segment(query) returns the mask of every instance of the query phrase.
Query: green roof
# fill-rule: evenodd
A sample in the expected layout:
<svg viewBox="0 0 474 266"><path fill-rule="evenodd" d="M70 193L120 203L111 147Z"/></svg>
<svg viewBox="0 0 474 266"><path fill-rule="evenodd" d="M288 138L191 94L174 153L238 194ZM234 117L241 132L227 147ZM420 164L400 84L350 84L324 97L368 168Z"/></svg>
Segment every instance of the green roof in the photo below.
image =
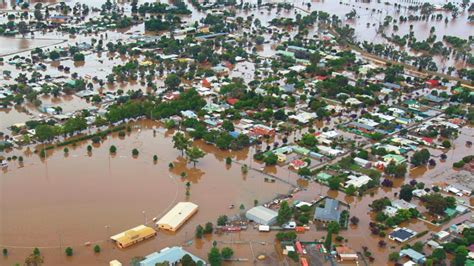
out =
<svg viewBox="0 0 474 266"><path fill-rule="evenodd" d="M451 217L455 216L455 215L457 212L455 209L451 208L447 208L444 212L447 216Z"/></svg>
<svg viewBox="0 0 474 266"><path fill-rule="evenodd" d="M332 178L332 175L327 174L327 173L322 172L320 173L316 176L317 179L325 181L330 180L328 179Z"/></svg>
<svg viewBox="0 0 474 266"><path fill-rule="evenodd" d="M395 161L396 164L398 164L402 163L406 161L406 158L400 155L394 154L388 154L382 157L384 158L382 159L387 160L391 160Z"/></svg>

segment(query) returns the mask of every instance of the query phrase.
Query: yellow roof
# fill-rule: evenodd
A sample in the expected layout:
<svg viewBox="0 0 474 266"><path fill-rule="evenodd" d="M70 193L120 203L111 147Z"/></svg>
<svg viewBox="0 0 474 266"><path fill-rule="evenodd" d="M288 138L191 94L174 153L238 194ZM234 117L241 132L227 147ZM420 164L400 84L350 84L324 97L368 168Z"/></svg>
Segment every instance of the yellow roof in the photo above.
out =
<svg viewBox="0 0 474 266"><path fill-rule="evenodd" d="M138 239L145 238L149 236L154 235L156 232L153 228L145 226L146 225L141 225L126 231L118 234L111 237L111 239L121 244L123 245L121 246L126 246L130 243L135 241Z"/></svg>

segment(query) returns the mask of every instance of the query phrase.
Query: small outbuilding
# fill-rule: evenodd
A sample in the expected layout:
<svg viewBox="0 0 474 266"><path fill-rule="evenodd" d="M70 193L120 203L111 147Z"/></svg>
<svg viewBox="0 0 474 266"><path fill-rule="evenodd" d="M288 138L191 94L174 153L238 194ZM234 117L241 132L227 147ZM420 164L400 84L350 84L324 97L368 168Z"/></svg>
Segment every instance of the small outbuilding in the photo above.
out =
<svg viewBox="0 0 474 266"><path fill-rule="evenodd" d="M271 225L275 223L278 215L279 214L275 211L270 209L263 206L256 206L246 212L246 217L248 220L253 221L258 224L265 225Z"/></svg>

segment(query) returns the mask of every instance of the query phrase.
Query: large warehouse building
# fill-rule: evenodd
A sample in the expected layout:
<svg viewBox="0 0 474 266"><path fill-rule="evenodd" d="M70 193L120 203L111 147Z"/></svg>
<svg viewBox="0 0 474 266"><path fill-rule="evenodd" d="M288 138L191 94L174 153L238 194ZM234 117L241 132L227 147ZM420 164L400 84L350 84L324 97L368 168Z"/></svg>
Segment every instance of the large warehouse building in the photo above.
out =
<svg viewBox="0 0 474 266"><path fill-rule="evenodd" d="M198 205L190 202L180 202L166 214L156 223L159 228L165 230L176 231L190 218L196 213L198 209Z"/></svg>
<svg viewBox="0 0 474 266"><path fill-rule="evenodd" d="M271 225L275 223L277 218L278 214L277 212L265 207L261 206L257 206L247 211L246 216L247 219L256 223L263 225Z"/></svg>

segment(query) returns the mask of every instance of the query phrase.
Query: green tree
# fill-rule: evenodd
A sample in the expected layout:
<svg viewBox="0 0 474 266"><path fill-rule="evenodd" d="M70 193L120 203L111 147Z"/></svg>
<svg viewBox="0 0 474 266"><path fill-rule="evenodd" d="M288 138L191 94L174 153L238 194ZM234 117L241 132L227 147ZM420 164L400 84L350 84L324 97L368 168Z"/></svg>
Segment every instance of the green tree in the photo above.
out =
<svg viewBox="0 0 474 266"><path fill-rule="evenodd" d="M350 184L352 185L350 185L346 188L345 188L344 192L348 195L352 196L355 195L355 194L357 190L354 185Z"/></svg>
<svg viewBox="0 0 474 266"><path fill-rule="evenodd" d="M180 261L182 266L197 266L196 262L195 262L189 254L187 254L182 257L181 261Z"/></svg>
<svg viewBox="0 0 474 266"><path fill-rule="evenodd" d="M329 188L332 190L338 190L340 186L340 181L339 177L335 176L331 177L328 181Z"/></svg>
<svg viewBox="0 0 474 266"><path fill-rule="evenodd" d="M66 255L70 257L73 256L73 249L71 247L67 247L65 250Z"/></svg>
<svg viewBox="0 0 474 266"><path fill-rule="evenodd" d="M393 252L389 254L389 260L395 262L399 260L400 258L399 252Z"/></svg>
<svg viewBox="0 0 474 266"><path fill-rule="evenodd" d="M280 206L279 211L278 209L277 223L281 225L282 225L286 223L291 220L292 215L292 211L287 202L285 201L283 201Z"/></svg>
<svg viewBox="0 0 474 266"><path fill-rule="evenodd" d="M167 87L172 90L176 90L180 84L181 83L181 79L175 74L173 73L169 73L171 74L168 74L164 82Z"/></svg>
<svg viewBox="0 0 474 266"><path fill-rule="evenodd" d="M208 254L208 260L211 266L220 266L222 262L222 259L221 254L218 248L214 247L213 247Z"/></svg>
<svg viewBox="0 0 474 266"><path fill-rule="evenodd" d="M228 221L228 217L226 215L222 215L218 217L217 221L217 225L220 226L224 226L226 225Z"/></svg>
<svg viewBox="0 0 474 266"><path fill-rule="evenodd" d="M225 259L229 259L234 255L234 251L229 247L224 247L221 252L222 258Z"/></svg>
<svg viewBox="0 0 474 266"><path fill-rule="evenodd" d="M43 142L43 141L52 139L55 135L54 132L53 127L52 127L48 125L38 125L35 129L35 136L37 137L39 141Z"/></svg>
<svg viewBox="0 0 474 266"><path fill-rule="evenodd" d="M139 155L139 153L138 149L134 148L132 151L132 156L136 156L135 157Z"/></svg>
<svg viewBox="0 0 474 266"><path fill-rule="evenodd" d="M186 150L186 154L188 158L189 161L193 163L194 167L195 166L199 159L204 157L206 153L197 147L196 147L192 146L194 147L189 148Z"/></svg>
<svg viewBox="0 0 474 266"><path fill-rule="evenodd" d="M111 147L110 145L109 151L111 154L115 154L117 151L117 150L116 146L112 145Z"/></svg>
<svg viewBox="0 0 474 266"><path fill-rule="evenodd" d="M95 245L93 249L94 251L94 253L100 253L101 251L101 247L99 245Z"/></svg>
<svg viewBox="0 0 474 266"><path fill-rule="evenodd" d="M196 238L200 239L202 238L204 233L204 229L201 225L197 225L195 233Z"/></svg>
<svg viewBox="0 0 474 266"><path fill-rule="evenodd" d="M174 148L175 148L181 151L182 155L184 155L184 153L188 148L191 144L191 143L190 139L186 137L183 133L179 132L175 134L172 139L173 141Z"/></svg>
<svg viewBox="0 0 474 266"><path fill-rule="evenodd" d="M278 156L273 153L271 153L263 159L264 163L268 166L275 165L278 161Z"/></svg>
<svg viewBox="0 0 474 266"><path fill-rule="evenodd" d="M332 221L328 223L327 230L331 232L331 233L338 234L340 229L340 226L338 222Z"/></svg>
<svg viewBox="0 0 474 266"><path fill-rule="evenodd" d="M431 255L433 259L437 262L441 262L445 260L447 256L445 250L442 248L438 248L434 250L433 249L432 255Z"/></svg>
<svg viewBox="0 0 474 266"><path fill-rule="evenodd" d="M404 200L410 202L413 196L412 191L413 191L413 187L409 185L402 185L399 195L399 198Z"/></svg>

